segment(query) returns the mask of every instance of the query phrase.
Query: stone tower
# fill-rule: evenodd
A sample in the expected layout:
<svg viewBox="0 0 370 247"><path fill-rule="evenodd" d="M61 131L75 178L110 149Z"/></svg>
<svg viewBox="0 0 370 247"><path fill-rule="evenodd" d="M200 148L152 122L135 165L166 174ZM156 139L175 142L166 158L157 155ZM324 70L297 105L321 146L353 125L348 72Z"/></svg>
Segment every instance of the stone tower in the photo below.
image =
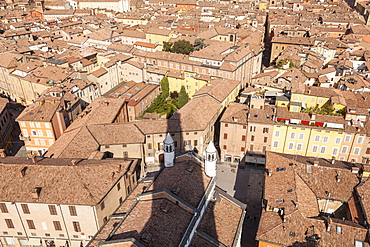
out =
<svg viewBox="0 0 370 247"><path fill-rule="evenodd" d="M211 141L207 147L205 151L205 172L207 176L211 177L215 177L216 175L216 167L217 155L217 151L212 141Z"/></svg>
<svg viewBox="0 0 370 247"><path fill-rule="evenodd" d="M167 167L171 167L174 165L175 151L175 143L173 139L169 133L167 133L167 135L164 141L163 140L164 146L164 166Z"/></svg>

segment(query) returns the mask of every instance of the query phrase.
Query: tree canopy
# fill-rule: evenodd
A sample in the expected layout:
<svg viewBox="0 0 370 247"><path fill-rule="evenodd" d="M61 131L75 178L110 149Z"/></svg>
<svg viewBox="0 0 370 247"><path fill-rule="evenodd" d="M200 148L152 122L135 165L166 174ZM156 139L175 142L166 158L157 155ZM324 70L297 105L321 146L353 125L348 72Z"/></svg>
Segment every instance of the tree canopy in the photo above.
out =
<svg viewBox="0 0 370 247"><path fill-rule="evenodd" d="M181 86L181 89L179 93L178 100L178 107L179 109L183 107L189 100L189 97L186 91L184 86Z"/></svg>
<svg viewBox="0 0 370 247"><path fill-rule="evenodd" d="M163 42L163 51L175 53L178 53L187 55L191 53L194 49L193 45L188 41L184 40L179 40L173 43L169 42Z"/></svg>
<svg viewBox="0 0 370 247"><path fill-rule="evenodd" d="M169 82L167 77L165 75L165 78L164 76L160 82L160 85L163 96L166 99L169 95Z"/></svg>
<svg viewBox="0 0 370 247"><path fill-rule="evenodd" d="M287 58L286 58L279 60L276 64L278 68L281 68L288 63L289 63L289 68L291 68L295 66L292 60Z"/></svg>
<svg viewBox="0 0 370 247"><path fill-rule="evenodd" d="M194 50L197 51L202 49L206 47L207 46L209 45L207 44L205 44L204 41L206 39L202 38L197 38L196 40L195 38L194 45Z"/></svg>
<svg viewBox="0 0 370 247"><path fill-rule="evenodd" d="M184 40L179 40L175 42L174 43L172 48L172 52L177 53L183 54L187 55L191 53L194 49L193 45L188 41Z"/></svg>

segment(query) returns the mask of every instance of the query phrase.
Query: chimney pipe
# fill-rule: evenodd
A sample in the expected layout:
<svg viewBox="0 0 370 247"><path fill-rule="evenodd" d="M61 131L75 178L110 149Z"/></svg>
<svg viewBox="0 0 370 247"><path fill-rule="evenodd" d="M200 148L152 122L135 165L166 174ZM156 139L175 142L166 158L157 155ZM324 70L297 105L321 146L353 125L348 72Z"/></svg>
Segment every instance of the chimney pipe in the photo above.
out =
<svg viewBox="0 0 370 247"><path fill-rule="evenodd" d="M76 160L71 160L71 164L74 166L76 166L78 161Z"/></svg>

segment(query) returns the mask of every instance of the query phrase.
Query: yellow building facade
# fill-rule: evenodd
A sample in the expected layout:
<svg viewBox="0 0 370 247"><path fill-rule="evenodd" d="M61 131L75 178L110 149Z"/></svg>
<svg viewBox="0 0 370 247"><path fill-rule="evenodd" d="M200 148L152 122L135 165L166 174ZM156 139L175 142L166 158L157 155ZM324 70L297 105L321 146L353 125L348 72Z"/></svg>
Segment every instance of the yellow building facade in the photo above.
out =
<svg viewBox="0 0 370 247"><path fill-rule="evenodd" d="M176 92L174 91L180 92L182 86L184 86L186 91L190 98L194 97L193 96L199 89L208 84L208 80L199 77L196 73L188 72L185 71L180 73L172 72L168 73L169 89L170 92Z"/></svg>
<svg viewBox="0 0 370 247"><path fill-rule="evenodd" d="M314 126L290 125L276 124L274 126L271 147L271 151L282 153L331 159L335 159L347 161L360 161L360 156L363 151L363 144L365 140L365 136L354 133L346 133L345 131L338 129L319 128Z"/></svg>
<svg viewBox="0 0 370 247"><path fill-rule="evenodd" d="M167 42L169 41L171 37L172 31L167 31L169 32L163 32L163 34L156 33L152 33L150 32L146 33L146 41L149 43L161 45L163 45L163 42Z"/></svg>
<svg viewBox="0 0 370 247"><path fill-rule="evenodd" d="M18 121L21 129L21 133L22 137L21 137L25 142L26 147L27 151L34 153L36 155L40 155L46 152L47 149L54 143L56 139L53 128L52 124L49 122L45 122L23 121Z"/></svg>
<svg viewBox="0 0 370 247"><path fill-rule="evenodd" d="M301 102L304 108L317 107L321 108L322 107L326 104L327 104L330 99L331 98L322 97L318 97L313 95L309 95L293 93L291 97L291 101L296 102Z"/></svg>

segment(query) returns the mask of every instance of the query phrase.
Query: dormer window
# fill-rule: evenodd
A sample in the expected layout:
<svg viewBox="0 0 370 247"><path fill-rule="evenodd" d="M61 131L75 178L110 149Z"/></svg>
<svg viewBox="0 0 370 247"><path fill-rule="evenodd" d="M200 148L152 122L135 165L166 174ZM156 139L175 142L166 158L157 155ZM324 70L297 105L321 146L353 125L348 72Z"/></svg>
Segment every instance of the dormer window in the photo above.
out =
<svg viewBox="0 0 370 247"><path fill-rule="evenodd" d="M337 234L342 234L342 227L340 226L336 226L336 230Z"/></svg>

